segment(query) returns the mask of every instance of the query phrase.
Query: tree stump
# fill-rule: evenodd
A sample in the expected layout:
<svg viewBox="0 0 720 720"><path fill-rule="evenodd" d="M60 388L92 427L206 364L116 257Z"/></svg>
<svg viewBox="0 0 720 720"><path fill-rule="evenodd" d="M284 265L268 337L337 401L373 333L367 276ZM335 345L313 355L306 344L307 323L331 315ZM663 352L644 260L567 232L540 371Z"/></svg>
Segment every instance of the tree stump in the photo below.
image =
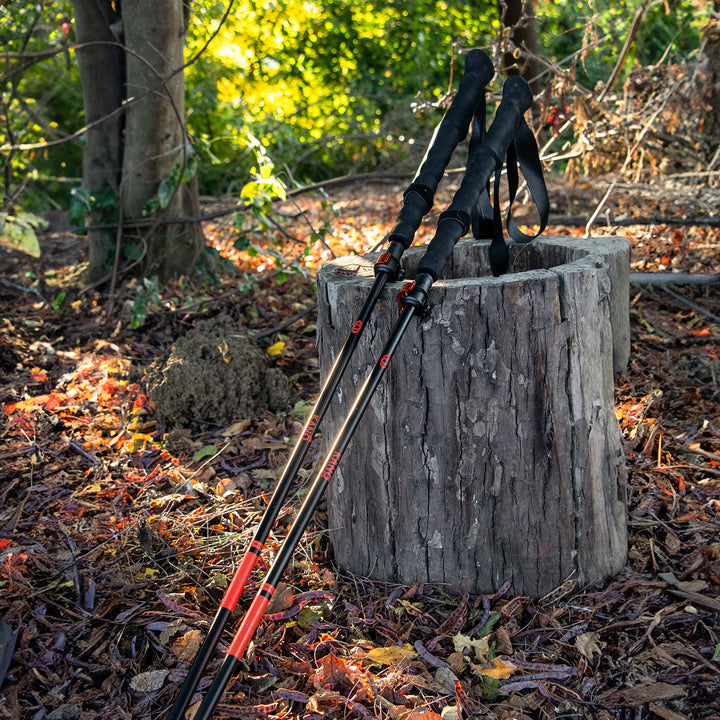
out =
<svg viewBox="0 0 720 720"><path fill-rule="evenodd" d="M528 245L511 246L511 273L498 278L490 276L487 241L460 241L444 276L432 287L427 316L411 323L346 452L328 490L329 529L338 565L357 575L398 583L446 583L470 593L490 593L509 580L514 594L541 597L572 576L581 586L603 579L624 566L627 551L624 455L614 409L613 369L622 370L629 357L629 243L623 238L579 239L548 236ZM374 255L338 259L322 269L318 278L318 328L321 370L326 375L372 283ZM327 449L398 317L397 283L387 286L366 329L322 426L323 444ZM413 246L403 257L406 278L412 278L425 248Z"/></svg>

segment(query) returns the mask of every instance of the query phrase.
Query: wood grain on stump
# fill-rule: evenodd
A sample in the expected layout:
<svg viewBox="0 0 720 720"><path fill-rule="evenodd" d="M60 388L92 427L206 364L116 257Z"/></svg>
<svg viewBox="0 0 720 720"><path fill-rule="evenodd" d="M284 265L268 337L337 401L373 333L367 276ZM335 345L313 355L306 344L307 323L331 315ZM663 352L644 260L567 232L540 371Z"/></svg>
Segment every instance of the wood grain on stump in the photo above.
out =
<svg viewBox="0 0 720 720"><path fill-rule="evenodd" d="M512 272L499 278L490 276L486 241L461 240L444 277L431 288L429 312L409 327L344 456L328 491L329 528L338 565L354 574L398 583L441 582L474 593L491 593L509 579L513 593L540 597L572 576L582 585L603 579L623 566L626 558L625 466L614 406L613 369L622 370L629 357L628 281L629 247L625 238L576 239L550 236L512 249ZM318 325L321 371L327 373L371 285L376 255L334 260L318 276ZM323 424L323 444L327 449L398 317L397 283L386 287ZM410 248L402 261L408 278L412 278L424 248Z"/></svg>

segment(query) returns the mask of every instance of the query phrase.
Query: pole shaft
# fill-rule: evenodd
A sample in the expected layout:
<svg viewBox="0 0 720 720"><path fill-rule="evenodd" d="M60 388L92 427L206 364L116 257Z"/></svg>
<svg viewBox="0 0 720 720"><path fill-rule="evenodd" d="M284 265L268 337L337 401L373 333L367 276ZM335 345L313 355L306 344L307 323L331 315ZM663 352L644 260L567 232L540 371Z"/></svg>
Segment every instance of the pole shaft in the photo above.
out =
<svg viewBox="0 0 720 720"><path fill-rule="evenodd" d="M242 658L261 620L263 612L272 596L324 493L336 470L343 453L347 447L358 424L385 372L392 356L417 309L416 306L409 305L404 308L396 325L379 358L362 387L335 441L326 456L291 527L266 576L264 584L258 591L234 637L220 671L213 681L196 715L194 720L209 720L222 696L236 664Z"/></svg>

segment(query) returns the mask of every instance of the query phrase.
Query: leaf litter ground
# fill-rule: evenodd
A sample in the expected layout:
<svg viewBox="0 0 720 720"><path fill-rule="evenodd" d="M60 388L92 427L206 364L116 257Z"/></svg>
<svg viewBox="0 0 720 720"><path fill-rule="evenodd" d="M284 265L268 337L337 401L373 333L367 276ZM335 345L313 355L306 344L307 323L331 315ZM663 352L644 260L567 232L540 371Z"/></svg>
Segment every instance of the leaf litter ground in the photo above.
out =
<svg viewBox="0 0 720 720"><path fill-rule="evenodd" d="M0 718L165 718L237 561L248 543L319 386L313 307L313 270L334 254L362 251L381 242L397 211L401 187L352 185L321 199L303 196L286 206L285 230L254 235L251 247L237 251L233 227L219 219L205 229L218 250L242 270L242 281L221 272L215 284L171 283L140 329L129 329L136 284L122 286L108 320L105 298L73 279L83 254L80 240L64 233L43 237L44 254L38 261L4 253L0 353L2 424L0 450ZM379 718L425 720L461 718L717 719L720 690L720 324L720 290L698 285L667 290L633 286L631 294L632 356L628 369L616 377L617 412L624 439L631 487L629 556L626 568L601 586L577 588L570 582L544 598L512 597L504 587L489 595L462 596L451 586L396 587L346 575L334 565L320 509L258 630L251 655L216 712L216 718ZM237 419L227 426L161 428L142 387L142 372L200 319L227 313L246 328L295 385L300 399L293 412ZM601 231L631 237L634 270L717 271L718 229L704 226L642 225ZM556 213L586 213L604 190L598 183L552 187ZM630 216L656 213L658 191L634 186L616 194L615 212ZM301 482L276 525L260 564L267 566L303 496ZM285 279L278 256L289 258L305 271ZM67 296L56 310L39 300L63 289ZM313 447L301 472L306 480L320 452ZM221 661L218 653L199 688L205 689ZM546 233L581 234L572 227L553 226ZM247 590L240 607L246 607L255 585Z"/></svg>

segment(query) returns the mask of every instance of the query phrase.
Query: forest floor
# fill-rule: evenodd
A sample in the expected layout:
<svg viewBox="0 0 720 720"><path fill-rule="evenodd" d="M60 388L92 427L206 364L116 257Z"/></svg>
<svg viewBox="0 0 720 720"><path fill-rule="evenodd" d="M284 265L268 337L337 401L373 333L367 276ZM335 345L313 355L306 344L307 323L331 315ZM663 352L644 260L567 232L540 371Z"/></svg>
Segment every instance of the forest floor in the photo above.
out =
<svg viewBox="0 0 720 720"><path fill-rule="evenodd" d="M239 251L230 217L206 223L207 238L240 272L232 275L224 265L209 279L176 282L156 290L133 282L120 283L110 298L83 284L84 239L66 232L45 233L39 259L0 249L0 532L0 719L164 719L257 521L319 387L314 310L314 270L334 253L362 252L382 241L399 209L401 182L374 186L352 184L328 190L325 196L300 195L283 206L284 231L246 232ZM616 376L616 403L629 472L629 549L626 568L600 585L582 588L567 584L545 598L516 597L502 588L488 595L464 596L440 584L398 587L351 576L335 566L321 510L309 529L254 641L254 651L218 707L215 718L388 718L393 720L595 718L683 720L720 717L720 290L718 285L631 285L632 354L628 367ZM164 426L143 391L142 373L199 320L227 314L254 335L270 363L290 377L299 398L294 410L181 429ZM636 186L617 183L592 232L630 238L633 271L718 272L720 192L686 185ZM545 234L582 235L585 229L566 223L593 213L611 180L550 183L554 217ZM298 505L297 493L283 510L260 564L275 552ZM218 652L199 687L205 690L222 660ZM295 258L303 273L281 271L282 257ZM256 570L239 606L245 608L261 574ZM319 452L312 448L304 467L309 469Z"/></svg>

